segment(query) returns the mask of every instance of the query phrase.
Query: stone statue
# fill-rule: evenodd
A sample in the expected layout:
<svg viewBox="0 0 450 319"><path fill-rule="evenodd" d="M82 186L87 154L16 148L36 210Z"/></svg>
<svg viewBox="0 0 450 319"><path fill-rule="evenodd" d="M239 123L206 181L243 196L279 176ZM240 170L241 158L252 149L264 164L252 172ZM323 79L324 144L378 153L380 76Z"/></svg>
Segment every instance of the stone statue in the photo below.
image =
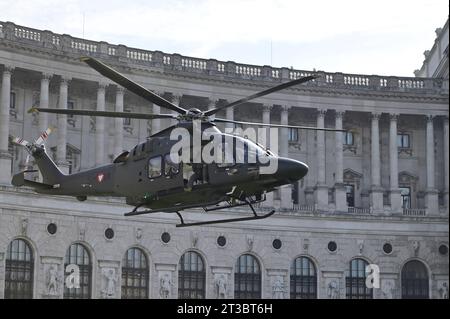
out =
<svg viewBox="0 0 450 319"><path fill-rule="evenodd" d="M418 254L418 251L420 247L420 245L419 241L413 241L412 243L412 247L414 251L415 256L419 255Z"/></svg>
<svg viewBox="0 0 450 319"><path fill-rule="evenodd" d="M272 287L273 295L273 299L284 299L285 288L284 281L282 276L277 276L274 281Z"/></svg>
<svg viewBox="0 0 450 319"><path fill-rule="evenodd" d="M393 299L393 292L395 285L393 281L391 280L385 280L383 281L382 282L382 286L381 290L384 298L387 299Z"/></svg>
<svg viewBox="0 0 450 319"><path fill-rule="evenodd" d="M439 289L440 298L442 299L446 299L450 298L448 296L448 286L447 282L443 282L441 285L441 287Z"/></svg>
<svg viewBox="0 0 450 319"><path fill-rule="evenodd" d="M194 232L193 234L192 232L192 247L195 248L197 247L199 236L198 238L198 233Z"/></svg>
<svg viewBox="0 0 450 319"><path fill-rule="evenodd" d="M104 298L114 298L115 296L116 289L115 288L115 284L117 280L116 275L115 269L113 268L108 268L110 269L105 269L103 270L103 274L106 279L106 283L105 287L102 291Z"/></svg>
<svg viewBox="0 0 450 319"><path fill-rule="evenodd" d="M339 299L339 286L337 281L336 280L332 280L332 281L328 283L327 290L327 294L330 299Z"/></svg>
<svg viewBox="0 0 450 319"><path fill-rule="evenodd" d="M136 231L135 236L136 234L136 240L139 241L141 240L142 236L142 230L141 228L137 228Z"/></svg>
<svg viewBox="0 0 450 319"><path fill-rule="evenodd" d="M173 285L171 278L171 275L168 273L166 273L160 277L160 297L163 299L167 299L171 297L171 288Z"/></svg>
<svg viewBox="0 0 450 319"><path fill-rule="evenodd" d="M357 240L358 247L359 251L359 255L361 255L363 251L364 245L364 241L362 240Z"/></svg>
<svg viewBox="0 0 450 319"><path fill-rule="evenodd" d="M47 292L48 295L58 295L58 287L59 283L58 270L58 266L57 264L53 264L49 267L48 271L48 275Z"/></svg>
<svg viewBox="0 0 450 319"><path fill-rule="evenodd" d="M217 287L217 298L220 299L226 299L227 297L227 287L228 283L227 276L228 275L222 274L216 278L215 283Z"/></svg>

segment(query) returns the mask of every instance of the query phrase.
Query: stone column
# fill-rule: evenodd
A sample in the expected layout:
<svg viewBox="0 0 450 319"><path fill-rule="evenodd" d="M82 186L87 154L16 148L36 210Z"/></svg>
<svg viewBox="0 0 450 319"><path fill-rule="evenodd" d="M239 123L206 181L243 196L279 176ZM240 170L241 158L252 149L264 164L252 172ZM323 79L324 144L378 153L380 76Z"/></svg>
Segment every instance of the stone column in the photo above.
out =
<svg viewBox="0 0 450 319"><path fill-rule="evenodd" d="M426 148L427 180L427 187L425 197L425 206L427 210L427 215L439 215L438 198L438 192L435 187L435 158L434 154L435 150L434 143L434 128L433 124L434 116L430 115L427 116L426 137Z"/></svg>
<svg viewBox="0 0 450 319"><path fill-rule="evenodd" d="M443 120L444 148L444 204L446 211L447 217L449 213L449 120L448 116L445 116Z"/></svg>
<svg viewBox="0 0 450 319"><path fill-rule="evenodd" d="M12 157L8 150L9 142L9 119L10 105L11 83L11 75L14 68L5 64L4 70L2 76L1 98L0 113L0 184L6 185L10 185L11 181L11 167Z"/></svg>
<svg viewBox="0 0 450 319"><path fill-rule="evenodd" d="M335 134L335 158L336 162L335 181L335 187L334 185L335 193L335 203L337 211L342 211L347 212L348 210L346 196L346 191L345 186L343 180L343 143L342 132L338 131ZM336 111L335 116L335 128L339 130L343 129L343 120L344 112L340 111Z"/></svg>
<svg viewBox="0 0 450 319"><path fill-rule="evenodd" d="M226 119L230 120L234 120L234 107L230 107L226 108ZM225 128L228 129L234 129L234 124L232 123L225 123Z"/></svg>
<svg viewBox="0 0 450 319"><path fill-rule="evenodd" d="M96 166L99 166L105 164L105 117L96 117L95 124L96 122L95 137L96 144L95 157L95 162ZM105 89L107 84L103 83L99 83L97 93L97 111L105 111Z"/></svg>
<svg viewBox="0 0 450 319"><path fill-rule="evenodd" d="M114 136L115 141L114 142L114 155L117 156L123 152L123 119L121 118L115 118L114 121L115 125ZM124 96L124 88L120 86L117 86L116 90L115 111L116 112L123 112Z"/></svg>
<svg viewBox="0 0 450 319"><path fill-rule="evenodd" d="M267 104L263 105L263 111L262 122L265 124L270 124L270 113L273 106L274 105L270 105ZM266 200L263 204L268 207L273 207L274 205L274 192L268 192L270 193L266 193ZM270 149L270 128L268 127L264 127L262 128L266 130L265 139L265 146Z"/></svg>
<svg viewBox="0 0 450 319"><path fill-rule="evenodd" d="M217 99L211 98L209 99L208 100L208 104L207 109L210 110L215 108L218 101ZM215 118L215 114L209 117L212 121Z"/></svg>
<svg viewBox="0 0 450 319"><path fill-rule="evenodd" d="M292 185L285 185L280 187L280 204L281 208L291 209L293 208L292 193ZM279 141L280 145L279 155L282 157L289 157L289 150L288 135L289 133L288 128L280 128L281 134ZM280 124L284 125L288 125L288 113L291 106L285 106L282 106L281 115L281 119Z"/></svg>
<svg viewBox="0 0 450 319"><path fill-rule="evenodd" d="M161 129L161 119L153 119L152 122L151 133L154 134L160 131ZM161 114L161 109L159 105L153 104L153 114Z"/></svg>
<svg viewBox="0 0 450 319"><path fill-rule="evenodd" d="M56 154L57 164L60 168L63 173L68 173L68 164L66 160L66 154L67 132L67 115L58 115L57 118L58 127L57 132L57 150ZM63 109L67 109L68 97L68 84L71 79L63 76L62 75L61 79L59 91L59 95L58 108Z"/></svg>
<svg viewBox="0 0 450 319"><path fill-rule="evenodd" d="M401 197L398 182L398 156L397 133L397 126L398 114L390 114L390 130L389 145L390 167L390 190L391 212L394 213L400 213L402 208L401 205Z"/></svg>
<svg viewBox="0 0 450 319"><path fill-rule="evenodd" d="M173 94L172 101L172 103L178 106L180 106L181 100L183 95L181 94L176 94L178 95ZM173 119L171 120L170 121L170 125L175 125L179 122L177 120ZM179 113L175 111L171 111L172 114L178 117Z"/></svg>
<svg viewBox="0 0 450 319"><path fill-rule="evenodd" d="M318 210L328 210L328 187L326 184L326 169L325 164L326 160L325 155L325 131L316 131L317 141L316 147L317 149L317 183L315 189L315 199L317 206ZM324 123L325 115L328 109L319 109L317 113L317 128L323 128L325 127Z"/></svg>
<svg viewBox="0 0 450 319"><path fill-rule="evenodd" d="M371 181L370 200L370 204L374 212L383 212L383 190L380 184L381 177L380 166L380 162L379 123L380 113L372 113L371 116L372 120L371 129Z"/></svg>
<svg viewBox="0 0 450 319"><path fill-rule="evenodd" d="M43 73L42 75L40 89L40 98L39 107L42 108L48 108L49 106L49 82L52 75L50 74ZM40 133L44 131L48 128L48 113L39 112L39 129Z"/></svg>

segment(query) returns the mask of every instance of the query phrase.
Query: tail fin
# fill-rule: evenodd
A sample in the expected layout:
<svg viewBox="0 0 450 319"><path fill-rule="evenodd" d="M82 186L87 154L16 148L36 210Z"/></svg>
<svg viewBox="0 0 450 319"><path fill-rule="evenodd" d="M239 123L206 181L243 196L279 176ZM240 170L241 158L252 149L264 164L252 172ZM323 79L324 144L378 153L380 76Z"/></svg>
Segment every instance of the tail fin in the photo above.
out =
<svg viewBox="0 0 450 319"><path fill-rule="evenodd" d="M53 130L54 129L50 127L39 136L33 144L21 138L16 137L12 139L12 142L18 145L24 146L28 152L34 159L42 175L43 179L43 183L47 185L52 185L59 184L65 175L62 173L53 161L48 155L45 150L44 143L45 141ZM28 154L25 166L28 168L29 155ZM16 180L13 179L13 185Z"/></svg>

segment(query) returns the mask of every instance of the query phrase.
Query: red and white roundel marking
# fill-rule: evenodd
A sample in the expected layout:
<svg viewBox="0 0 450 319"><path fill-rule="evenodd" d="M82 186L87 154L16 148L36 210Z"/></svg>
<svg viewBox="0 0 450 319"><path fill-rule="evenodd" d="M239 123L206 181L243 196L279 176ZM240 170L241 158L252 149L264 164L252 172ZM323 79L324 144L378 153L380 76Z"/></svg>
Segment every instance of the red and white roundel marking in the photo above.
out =
<svg viewBox="0 0 450 319"><path fill-rule="evenodd" d="M97 174L97 181L100 183L104 180L105 176L105 174L104 173L101 173Z"/></svg>

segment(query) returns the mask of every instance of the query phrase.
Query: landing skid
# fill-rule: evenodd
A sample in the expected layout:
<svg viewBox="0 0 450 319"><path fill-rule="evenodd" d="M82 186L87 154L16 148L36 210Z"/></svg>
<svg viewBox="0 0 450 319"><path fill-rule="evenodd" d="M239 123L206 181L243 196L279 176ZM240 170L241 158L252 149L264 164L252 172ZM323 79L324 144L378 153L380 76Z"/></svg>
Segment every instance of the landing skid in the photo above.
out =
<svg viewBox="0 0 450 319"><path fill-rule="evenodd" d="M181 223L176 225L176 227L184 227L206 225L224 223L254 220L264 219L274 214L276 210L273 210L266 214L262 215L258 215L255 210L252 204L260 202L261 201L249 200L245 199L244 202L246 203L232 204L231 203L227 206L211 208L211 209L204 208L205 212L234 207L243 206L248 205L251 209L253 213L253 216L247 217L233 218L199 222L185 223L183 217L179 211L160 211L148 210L138 211L138 209L141 205L136 206L131 212L125 214L125 216L131 216L161 212L172 213L176 213L179 218Z"/></svg>

